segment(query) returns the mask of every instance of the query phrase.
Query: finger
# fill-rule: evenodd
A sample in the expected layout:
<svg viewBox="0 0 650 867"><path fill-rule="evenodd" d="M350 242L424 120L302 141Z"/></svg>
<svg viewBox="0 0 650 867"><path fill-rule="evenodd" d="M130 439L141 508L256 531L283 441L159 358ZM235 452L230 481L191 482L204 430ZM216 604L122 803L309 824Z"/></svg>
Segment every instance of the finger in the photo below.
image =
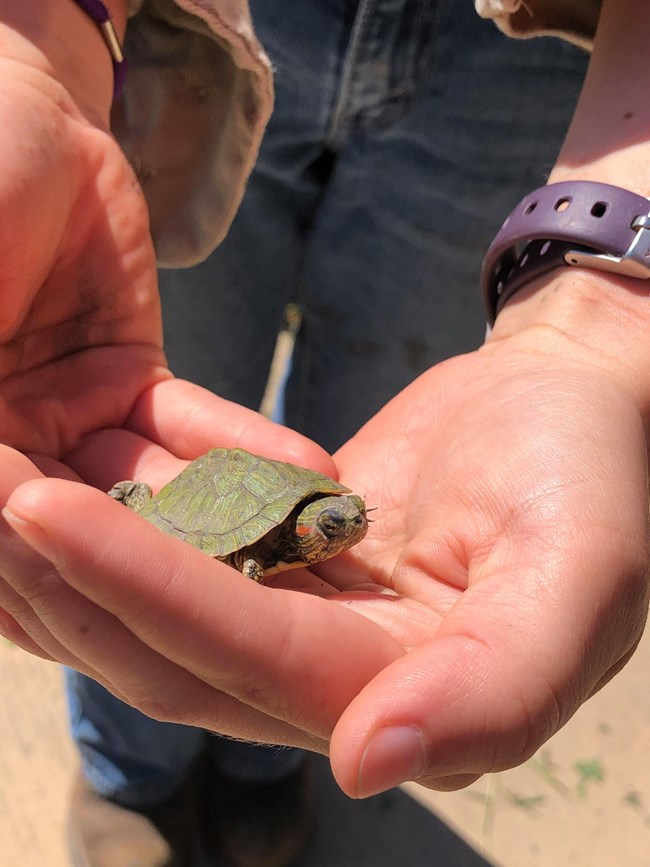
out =
<svg viewBox="0 0 650 867"><path fill-rule="evenodd" d="M50 452L55 448L58 456L64 454L79 442L80 431L101 429L115 423L115 419L126 417L133 403L133 392L138 393L149 387L152 378L166 375L160 366L161 351L153 347L139 346L134 349L115 347L94 348L80 360L81 348L73 344L67 355L50 365L55 384L44 376L30 381L28 400L25 396L26 383L23 377L10 375L9 368L3 381L2 394L4 405L21 412L5 413L3 420L3 438L24 452ZM86 329L76 328L86 343L89 339ZM0 345L0 370L2 366L2 349ZM7 358L5 366L9 365L13 359ZM35 341L42 336L37 333ZM49 341L39 340L49 345ZM56 392L56 400L51 396Z"/></svg>
<svg viewBox="0 0 650 867"><path fill-rule="evenodd" d="M526 760L571 717L606 672L626 656L641 634L647 605L641 558L616 585L607 574L613 564L600 557L606 576L599 575L597 564L587 570L583 581L574 573L568 583L549 566L543 578L536 574L517 573L517 590L504 574L471 586L441 626L438 636L389 665L354 699L342 715L332 736L331 757L333 770L342 789L355 798L377 793L407 780L416 780L435 788L446 787L450 777L474 776L513 767Z"/></svg>
<svg viewBox="0 0 650 867"><path fill-rule="evenodd" d="M155 490L178 474L190 460L214 447L242 447L255 453L309 467L335 477L336 470L332 459L318 446L295 432L269 421L257 413L218 397L206 390L182 380L168 380L152 388L141 399L142 408L134 410L129 423L130 429L101 429L88 435L79 446L65 454L64 461L89 483L105 491L118 480L129 478L147 481Z"/></svg>
<svg viewBox="0 0 650 867"><path fill-rule="evenodd" d="M438 791L447 792L456 791L468 787L480 778L482 774L460 774L443 777L423 777L414 781L420 785Z"/></svg>
<svg viewBox="0 0 650 867"><path fill-rule="evenodd" d="M437 788L439 781L452 778L468 779L499 768L504 756L495 757L496 750L502 753L502 737L508 743L514 756L520 757L525 746L520 717L515 702L506 700L505 689L495 696L505 672L490 669L488 656L479 642L458 636L454 639L437 639L413 651L378 675L347 708L333 733L331 747L332 768L341 788L352 797L367 797L409 780Z"/></svg>
<svg viewBox="0 0 650 867"><path fill-rule="evenodd" d="M89 607L88 601L63 584L55 573L50 563L21 539L7 523L4 517L0 518L0 606L3 610L2 625L5 637L26 651L45 659L55 660L63 664L71 666L96 679L100 679L99 673L62 645L34 609L45 604L45 599L57 599L62 612L62 623L71 623L79 613L79 605ZM3 500L19 480L39 477L36 469L24 456L3 447L3 473L0 485L0 496ZM82 633L86 626L79 625ZM50 464L50 469L57 468Z"/></svg>
<svg viewBox="0 0 650 867"><path fill-rule="evenodd" d="M68 469L67 475L61 470L45 473L49 476L67 477L72 480L81 479L103 491L109 490L116 482L127 479L147 482L155 492L181 472L187 465L187 461L176 457L163 447L132 431L121 429L105 429L88 436L80 448L68 453L65 458Z"/></svg>
<svg viewBox="0 0 650 867"><path fill-rule="evenodd" d="M32 654L70 666L101 683L120 699L145 706L150 715L161 712L165 717L164 702L156 702L152 697L158 694L167 696L167 718L174 708L178 721L200 724L191 714L196 703L187 700L184 707L179 696L188 697L192 688L204 695L203 704L196 698L207 724L206 708L211 708L210 722L221 716L228 734L233 733L234 723L229 722L228 713L237 723L237 732L247 734L253 739L278 738L277 743L299 743L312 749L323 749L323 745L273 721L268 722L263 715L241 707L229 697L223 697L228 710L217 714L218 696L203 684L195 684L193 677L146 648L111 615L99 608L61 580L49 561L19 538L2 517L0 521L0 572L6 579L0 581L0 630L11 641ZM4 502L22 482L39 478L40 474L33 463L20 453L0 445L0 501ZM37 455L36 460L44 471L62 476L72 475L66 467L47 457ZM138 666L134 668L132 660L137 658ZM120 680L120 689L115 684L115 679Z"/></svg>
<svg viewBox="0 0 650 867"><path fill-rule="evenodd" d="M86 607L69 593L54 594L48 587L48 609L42 618L51 624L42 643L52 649L51 653L44 651L11 616L0 610L0 634L21 648L41 658L74 668L100 683L120 700L137 708L152 718L199 727L217 733L263 743L296 746L318 752L327 753L326 742L258 712L215 690L151 651L119 624L85 600ZM54 622L52 612L54 608L68 611L67 619ZM35 603L33 616L38 617L42 605Z"/></svg>
<svg viewBox="0 0 650 867"><path fill-rule="evenodd" d="M28 600L30 596L37 599L40 594L33 591L23 595L14 590L18 579L22 586L50 583L49 594L54 595L52 583L57 581L50 563L19 538L2 517L0 521L0 573L5 580L0 580L0 605L5 610L0 612L0 630L6 638L24 650L41 658L70 666L99 681L118 697L123 698L119 691L93 667L63 646L43 623ZM0 502L5 502L15 488L25 481L45 475L73 480L79 479L69 468L48 456L34 454L31 459L5 446L0 446L0 462L2 473L0 484ZM69 617L78 610L81 597L60 583L59 594L67 594L66 598L61 600L63 609Z"/></svg>
<svg viewBox="0 0 650 867"><path fill-rule="evenodd" d="M100 608L68 585L42 556L31 551L31 558L24 555L7 570L6 560L2 565L9 573L14 599L10 605L15 617L2 618L8 634L25 650L74 668L98 681L119 698L140 709L149 716L204 728L257 741L300 746L314 750L325 751L325 745L322 741L245 706L229 696L224 696L176 664L164 658L144 644L113 615ZM24 630L16 621L28 626Z"/></svg>
<svg viewBox="0 0 650 867"><path fill-rule="evenodd" d="M258 413L219 397L205 389L181 379L173 379L159 383L143 393L133 410L126 426L135 432L162 446L178 457L191 460L214 447L239 447L260 455L309 467L336 478L336 468L330 456L314 442L290 429L270 421Z"/></svg>
<svg viewBox="0 0 650 867"><path fill-rule="evenodd" d="M20 648L33 655L41 658L47 661L54 661L53 657L45 652L26 632L12 616L6 611L0 608L0 636Z"/></svg>
<svg viewBox="0 0 650 867"><path fill-rule="evenodd" d="M57 478L79 482L84 480L69 466L55 459L48 455L30 453L26 456L40 472L41 475L51 478Z"/></svg>
<svg viewBox="0 0 650 867"><path fill-rule="evenodd" d="M24 649L74 668L100 682L120 699L138 707L150 716L201 727L258 741L301 746L312 750L325 751L325 743L239 704L228 696L222 696L177 666L164 659L144 645L115 619L61 581L44 558L31 551L15 557L10 569L12 580L21 590L21 594L14 593L11 608L37 639L38 644L24 629L11 626L12 616L5 621L12 639ZM21 539L17 544L27 548ZM6 556L2 566L7 569Z"/></svg>
<svg viewBox="0 0 650 867"><path fill-rule="evenodd" d="M366 618L314 596L257 585L186 544L166 536L134 514L91 489L52 479L22 486L9 500L9 517L17 532L52 562L68 584L113 615L148 646L210 685L277 719L282 719L320 738L327 738L338 716L355 694L383 667L402 653L400 646Z"/></svg>
<svg viewBox="0 0 650 867"><path fill-rule="evenodd" d="M66 463L86 482L103 491L107 491L118 481L127 480L146 481L156 492L165 484L180 473L187 465L187 461L177 457L161 446L140 435L128 430L118 429L104 429L86 438L81 446L65 456Z"/></svg>

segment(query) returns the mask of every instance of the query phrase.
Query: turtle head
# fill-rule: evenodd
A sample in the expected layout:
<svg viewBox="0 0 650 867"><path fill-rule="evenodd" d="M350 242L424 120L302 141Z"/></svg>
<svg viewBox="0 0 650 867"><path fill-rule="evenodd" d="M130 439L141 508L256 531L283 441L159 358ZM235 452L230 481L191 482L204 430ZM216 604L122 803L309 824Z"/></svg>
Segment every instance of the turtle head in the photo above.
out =
<svg viewBox="0 0 650 867"><path fill-rule="evenodd" d="M295 534L302 561L308 563L315 563L329 558L351 547L363 539L368 529L365 504L362 498L356 495L320 497L303 508L296 519Z"/></svg>

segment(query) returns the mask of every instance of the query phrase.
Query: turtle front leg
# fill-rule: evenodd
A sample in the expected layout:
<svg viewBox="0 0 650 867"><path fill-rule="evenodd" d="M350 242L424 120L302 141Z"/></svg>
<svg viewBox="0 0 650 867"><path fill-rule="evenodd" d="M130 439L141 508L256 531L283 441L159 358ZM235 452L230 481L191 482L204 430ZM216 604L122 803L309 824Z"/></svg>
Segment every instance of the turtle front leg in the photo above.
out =
<svg viewBox="0 0 650 867"><path fill-rule="evenodd" d="M139 483L127 480L119 482L108 491L108 495L113 498L122 503L137 513L152 496L152 490L150 486L144 483Z"/></svg>
<svg viewBox="0 0 650 867"><path fill-rule="evenodd" d="M250 558L250 559L245 560L242 566L242 573L247 577L261 584L264 584L264 571L261 565L254 559Z"/></svg>

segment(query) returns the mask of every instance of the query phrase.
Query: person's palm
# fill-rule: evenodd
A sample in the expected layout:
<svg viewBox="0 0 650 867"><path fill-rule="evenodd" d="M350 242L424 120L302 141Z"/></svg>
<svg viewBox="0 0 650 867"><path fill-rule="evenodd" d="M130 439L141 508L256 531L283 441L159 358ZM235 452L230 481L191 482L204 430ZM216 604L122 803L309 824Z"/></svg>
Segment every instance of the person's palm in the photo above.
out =
<svg viewBox="0 0 650 867"><path fill-rule="evenodd" d="M641 421L630 399L603 371L590 365L570 364L567 356L512 352L506 345L488 345L484 350L439 365L402 393L335 457L344 480L365 494L377 509L372 531L353 572L335 582L351 607L380 625L409 652L375 678L347 709L335 732L332 754L349 789L370 730L400 723L419 727L424 748L419 772L428 784L443 788L464 784L471 776L522 762L625 662L640 637L646 613L647 517L646 451ZM411 776L419 774L415 757Z"/></svg>
<svg viewBox="0 0 650 867"><path fill-rule="evenodd" d="M303 456L325 470L334 468L323 452L296 435L284 436L261 419L186 383L172 381L162 350L162 329L154 253L145 200L134 174L114 139L95 117L92 122L82 114L62 86L45 74L22 64L6 64L0 96L0 165L0 199L4 212L0 233L0 390L3 408L0 424L0 441L35 458L53 472L56 468L49 459L60 461L98 486L109 485L128 469L134 471L140 454L152 440L168 449L175 457L192 458L214 444L248 444L273 455Z"/></svg>
<svg viewBox="0 0 650 867"><path fill-rule="evenodd" d="M162 351L162 331L156 285L155 262L143 197L132 172L110 134L88 122L55 83L36 72L26 77L21 69L19 79L4 79L0 115L0 164L4 166L0 181L0 194L4 215L0 237L0 394L4 403L0 430L3 441L25 452L37 452L59 458L78 446L86 435L104 427L121 426L139 395L154 382L167 376Z"/></svg>

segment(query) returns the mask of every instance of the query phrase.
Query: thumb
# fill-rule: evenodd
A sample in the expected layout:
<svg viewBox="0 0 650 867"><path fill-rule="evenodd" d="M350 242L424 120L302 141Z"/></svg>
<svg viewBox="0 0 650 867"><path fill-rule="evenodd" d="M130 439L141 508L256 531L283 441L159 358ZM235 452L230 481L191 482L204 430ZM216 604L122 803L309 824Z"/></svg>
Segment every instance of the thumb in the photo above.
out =
<svg viewBox="0 0 650 867"><path fill-rule="evenodd" d="M346 710L333 733L331 751L332 768L341 788L353 797L367 797L411 779L434 789L449 790L463 787L484 773L514 766L528 758L559 725L558 704L552 691L542 681L535 689L523 671L522 659L505 666L495 649L468 635L455 635L437 639L420 647L391 665L373 680Z"/></svg>
<svg viewBox="0 0 650 867"><path fill-rule="evenodd" d="M464 787L484 773L507 769L524 762L571 717L580 705L629 657L642 632L647 604L647 588L642 568L612 571L595 564L571 582L561 580L561 569L551 569L542 581L534 570L527 576L518 573L516 584L505 575L491 577L469 588L447 617L436 637L391 663L370 681L341 715L330 742L332 769L343 791L354 797L367 797L411 779L433 789L448 790Z"/></svg>

